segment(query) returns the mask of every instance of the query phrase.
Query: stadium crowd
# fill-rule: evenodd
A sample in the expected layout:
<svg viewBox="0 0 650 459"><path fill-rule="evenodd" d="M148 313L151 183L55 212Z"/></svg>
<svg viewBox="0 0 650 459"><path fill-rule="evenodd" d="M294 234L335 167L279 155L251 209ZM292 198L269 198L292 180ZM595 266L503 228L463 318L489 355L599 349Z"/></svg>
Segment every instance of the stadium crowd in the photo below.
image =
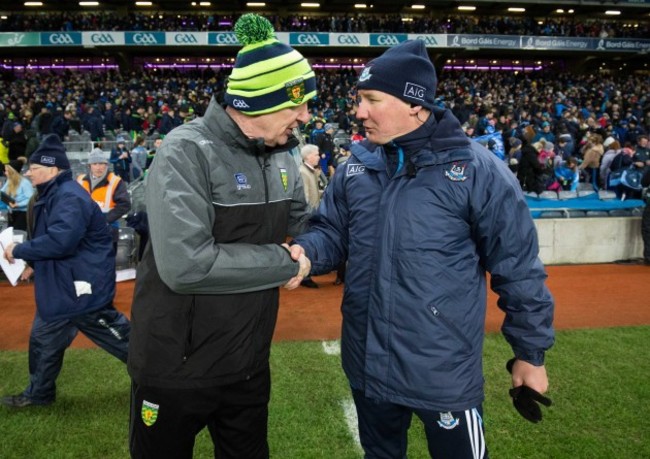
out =
<svg viewBox="0 0 650 459"><path fill-rule="evenodd" d="M551 168L563 165L572 156L578 161L578 173L585 181L593 177L596 186L604 186L607 173L595 175L591 170L600 166L600 159L607 150L599 151L596 163L591 159L583 166L587 143L598 136L600 144L619 153L639 149L639 139L650 131L650 78L637 75L599 76L549 72L524 73L448 71L440 80L436 103L451 109L461 122L467 134L488 146L518 173L525 190L538 192L558 186ZM96 141L111 140L121 133L126 137L150 139L166 135L171 129L203 114L212 96L222 101L228 69L182 72L173 70L135 71L124 75L117 71L45 73L4 74L0 82L0 132L9 160L30 154L44 135L55 132L65 140L71 140L71 133L87 132L87 138ZM328 159L322 165L326 171L332 166L340 145L363 137L363 127L356 122L354 85L358 72L350 67L318 71L318 97L309 103L313 118L304 128L305 139L314 141L314 129L319 135L327 122L336 128L329 133ZM521 138L527 127L537 152L545 148L539 161L544 167L530 166L510 139ZM525 175L536 176L529 181Z"/></svg>
<svg viewBox="0 0 650 459"><path fill-rule="evenodd" d="M613 38L647 38L650 34L650 25L646 20L632 24L619 20L608 20L568 17L533 17L462 15L449 15L433 12L431 14L405 17L398 14L357 14L322 16L291 15L279 16L269 16L277 31L303 31L377 33L428 33L522 35ZM15 13L7 15L6 19L0 21L0 32L57 31L90 31L94 30L115 31L230 31L239 15L195 14L181 14L168 12L119 14L112 12L80 13L70 12L48 12L44 13Z"/></svg>

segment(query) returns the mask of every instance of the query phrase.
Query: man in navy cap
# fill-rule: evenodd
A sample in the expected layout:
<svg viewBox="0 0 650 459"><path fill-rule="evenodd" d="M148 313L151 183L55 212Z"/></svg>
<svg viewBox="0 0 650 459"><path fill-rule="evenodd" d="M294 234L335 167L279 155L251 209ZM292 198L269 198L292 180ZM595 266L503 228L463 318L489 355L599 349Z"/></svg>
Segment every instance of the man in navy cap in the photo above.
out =
<svg viewBox="0 0 650 459"><path fill-rule="evenodd" d="M422 420L432 458L487 458L482 419L483 386L482 351L487 298L486 271L491 273L491 287L499 296L498 306L506 313L502 329L514 355L508 366L512 373L511 395L519 412L533 422L541 421L541 411L535 401L551 402L540 394L547 390L548 382L544 362L545 351L553 345L553 299L544 284L546 274L538 256L537 234L519 185L503 161L466 136L452 111L435 106L436 74L423 41L412 40L393 47L367 65L358 79L358 119L362 122L368 140L351 145L351 157L336 171L306 234L297 237L291 249L294 260L305 254L312 263L311 275L329 272L347 260L346 285L342 307L342 364L349 381L358 414L360 439L367 458L406 458L407 433L414 413Z"/></svg>
<svg viewBox="0 0 650 459"><path fill-rule="evenodd" d="M64 353L80 330L95 343L120 360L126 363L130 328L130 324L127 318L113 307L115 291L115 259L110 228L99 207L82 187L74 181L64 147L56 133L44 137L39 147L30 157L29 169L25 174L36 188L39 195L28 212L30 240L7 246L3 255L11 264L18 258L30 263L21 276L24 280L34 274L36 304L37 308L30 335L29 348L29 364L30 380L27 387L21 394L3 397L0 402L9 407L20 408L32 405L48 405L54 402L56 395L55 383L62 366Z"/></svg>

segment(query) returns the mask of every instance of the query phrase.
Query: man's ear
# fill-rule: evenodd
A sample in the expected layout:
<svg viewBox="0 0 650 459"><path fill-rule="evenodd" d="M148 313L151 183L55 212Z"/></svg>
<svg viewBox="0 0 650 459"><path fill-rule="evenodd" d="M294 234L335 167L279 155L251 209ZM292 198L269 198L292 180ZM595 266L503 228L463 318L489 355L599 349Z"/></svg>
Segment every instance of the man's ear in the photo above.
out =
<svg viewBox="0 0 650 459"><path fill-rule="evenodd" d="M410 115L415 116L421 111L423 107L421 105L417 105L413 103L410 103Z"/></svg>

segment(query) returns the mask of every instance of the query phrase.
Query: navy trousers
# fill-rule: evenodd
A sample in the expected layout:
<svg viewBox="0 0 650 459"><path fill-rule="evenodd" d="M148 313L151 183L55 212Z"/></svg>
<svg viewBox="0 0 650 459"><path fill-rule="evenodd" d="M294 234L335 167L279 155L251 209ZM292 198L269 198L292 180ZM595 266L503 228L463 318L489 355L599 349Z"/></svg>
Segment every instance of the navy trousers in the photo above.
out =
<svg viewBox="0 0 650 459"><path fill-rule="evenodd" d="M382 402L367 398L361 390L352 390L357 411L360 440L365 453L365 459L405 459L407 452L407 435L414 412L423 423L430 456L434 459L488 459L484 436L484 429L482 419L482 406L462 411L440 412L413 408L386 402Z"/></svg>
<svg viewBox="0 0 650 459"><path fill-rule="evenodd" d="M65 351L70 345L79 331L83 333L96 344L117 358L126 363L130 330L130 323L126 317L115 309L111 303L99 310L69 319L46 322L39 315L37 310L31 329L29 344L29 364L30 382L23 394L37 404L45 404L53 402L56 396L56 380L61 370Z"/></svg>

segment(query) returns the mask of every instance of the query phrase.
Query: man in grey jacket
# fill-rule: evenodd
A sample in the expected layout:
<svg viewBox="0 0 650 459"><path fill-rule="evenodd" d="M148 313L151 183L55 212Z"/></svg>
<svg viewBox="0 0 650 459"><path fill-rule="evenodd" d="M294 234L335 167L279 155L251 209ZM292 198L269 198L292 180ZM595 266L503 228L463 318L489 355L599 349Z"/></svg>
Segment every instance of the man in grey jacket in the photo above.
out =
<svg viewBox="0 0 650 459"><path fill-rule="evenodd" d="M305 229L308 211L298 167L288 151L298 144L291 131L309 119L306 102L316 95L315 74L300 53L274 39L271 23L256 14L243 15L234 27L238 38L245 46L238 55L225 95L225 110L213 99L203 116L172 130L158 149L149 173L145 198L151 238L138 269L132 312L133 333L129 351L128 371L132 379L130 450L134 458L191 458L196 434L207 426L215 444L215 458L268 458L267 422L270 391L269 352L278 311L279 287L296 288L309 270L309 261L303 257L295 263L284 243L286 237L299 234Z"/></svg>

